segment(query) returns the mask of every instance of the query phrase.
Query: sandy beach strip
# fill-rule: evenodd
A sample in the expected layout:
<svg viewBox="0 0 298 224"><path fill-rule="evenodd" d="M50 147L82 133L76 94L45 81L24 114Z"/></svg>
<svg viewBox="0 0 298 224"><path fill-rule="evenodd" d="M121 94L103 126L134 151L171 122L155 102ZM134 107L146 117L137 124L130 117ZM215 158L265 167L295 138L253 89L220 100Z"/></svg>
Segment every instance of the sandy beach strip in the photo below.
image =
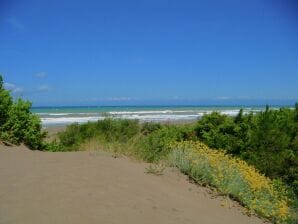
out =
<svg viewBox="0 0 298 224"><path fill-rule="evenodd" d="M13 147L0 146L0 223L20 223L24 224L41 223L145 223L162 223L166 224L197 223L212 224L221 223L248 223L255 224L264 222L260 219L243 214L243 209L236 203L220 197L214 198L208 192L209 190L190 183L187 178L174 168L167 168L163 176L156 176L145 172L149 164L134 162L127 158L113 158L110 154L103 152L60 152L56 153L48 152L32 151L23 146Z"/></svg>

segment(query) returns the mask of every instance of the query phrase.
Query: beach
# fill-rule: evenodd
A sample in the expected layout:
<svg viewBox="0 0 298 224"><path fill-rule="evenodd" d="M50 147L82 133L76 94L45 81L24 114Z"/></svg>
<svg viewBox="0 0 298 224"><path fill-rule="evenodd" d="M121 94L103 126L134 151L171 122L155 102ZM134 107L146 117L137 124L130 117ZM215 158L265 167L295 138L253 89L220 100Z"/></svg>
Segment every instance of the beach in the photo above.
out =
<svg viewBox="0 0 298 224"><path fill-rule="evenodd" d="M0 82L0 224L126 224L256 224L265 223L288 224L298 223L298 28L298 1L126 1L21 1L1 1Z"/></svg>
<svg viewBox="0 0 298 224"><path fill-rule="evenodd" d="M0 145L0 190L1 194L0 213L0 223L87 223L203 223L264 223L260 219L253 216L249 217L244 212L243 208L233 201L220 197L213 197L209 190L189 182L188 178L173 168L167 168L162 176L145 173L148 164L134 161L124 157L115 158L110 154L101 151L85 152L61 152L57 153L36 151L32 151L23 146L8 147Z"/></svg>

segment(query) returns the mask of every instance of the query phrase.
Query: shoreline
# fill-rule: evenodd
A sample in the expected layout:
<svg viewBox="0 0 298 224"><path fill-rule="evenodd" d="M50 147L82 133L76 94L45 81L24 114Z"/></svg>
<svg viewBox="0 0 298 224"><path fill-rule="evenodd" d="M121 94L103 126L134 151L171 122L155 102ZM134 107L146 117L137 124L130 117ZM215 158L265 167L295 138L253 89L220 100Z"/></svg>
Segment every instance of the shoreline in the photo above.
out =
<svg viewBox="0 0 298 224"><path fill-rule="evenodd" d="M240 109L243 109L243 113L256 113L265 109L265 107L245 106L238 106L234 105L234 106L192 106L144 106L135 106L127 107L123 106L115 107L53 107L32 108L32 112L38 116L39 116L42 122L43 126L63 126L75 122L82 123L91 122L104 119L108 117L119 119L126 119L139 120L140 123L147 122L176 123L190 123L199 119L206 114L209 114L213 112L218 112L230 116L235 116L239 113ZM281 107L272 107L272 109L277 109Z"/></svg>

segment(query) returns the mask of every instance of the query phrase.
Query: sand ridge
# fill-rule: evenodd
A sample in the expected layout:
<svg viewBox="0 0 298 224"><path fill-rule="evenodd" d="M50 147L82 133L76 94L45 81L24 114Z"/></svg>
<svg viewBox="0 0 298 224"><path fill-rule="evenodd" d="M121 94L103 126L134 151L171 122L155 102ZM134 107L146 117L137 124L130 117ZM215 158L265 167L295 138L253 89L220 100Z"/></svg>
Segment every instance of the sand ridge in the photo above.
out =
<svg viewBox="0 0 298 224"><path fill-rule="evenodd" d="M17 147L10 147L0 146L0 223L31 223L112 223L161 223L165 224L198 223L210 224L223 223L255 223L264 223L261 219L243 214L240 208L233 202L227 206L223 206L223 198L212 199L207 189L190 183L187 178L175 169L167 168L162 176L158 176L144 173L148 164L131 161L127 158L113 158L110 154L102 152L60 152L56 153L48 152L32 151L23 146Z"/></svg>

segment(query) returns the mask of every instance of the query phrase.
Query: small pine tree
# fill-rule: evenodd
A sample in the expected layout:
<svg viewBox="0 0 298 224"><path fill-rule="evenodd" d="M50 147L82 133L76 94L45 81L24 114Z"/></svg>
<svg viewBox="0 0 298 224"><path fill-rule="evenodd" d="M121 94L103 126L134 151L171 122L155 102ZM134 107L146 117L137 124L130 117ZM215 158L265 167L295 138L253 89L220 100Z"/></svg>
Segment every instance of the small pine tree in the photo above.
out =
<svg viewBox="0 0 298 224"><path fill-rule="evenodd" d="M235 123L241 123L243 120L243 109L241 108L239 112L235 118Z"/></svg>

